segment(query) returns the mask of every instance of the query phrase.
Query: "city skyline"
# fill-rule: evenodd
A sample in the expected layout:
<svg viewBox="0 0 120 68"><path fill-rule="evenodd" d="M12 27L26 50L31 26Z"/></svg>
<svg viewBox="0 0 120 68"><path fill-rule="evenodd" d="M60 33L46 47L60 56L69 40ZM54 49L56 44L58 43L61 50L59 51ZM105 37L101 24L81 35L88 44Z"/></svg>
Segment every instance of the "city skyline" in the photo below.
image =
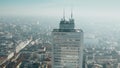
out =
<svg viewBox="0 0 120 68"><path fill-rule="evenodd" d="M119 1L117 0L83 0L59 0L61 1L55 0L0 0L0 54L0 68L54 68L97 68L95 67L102 68L120 68L120 35L120 16Z"/></svg>

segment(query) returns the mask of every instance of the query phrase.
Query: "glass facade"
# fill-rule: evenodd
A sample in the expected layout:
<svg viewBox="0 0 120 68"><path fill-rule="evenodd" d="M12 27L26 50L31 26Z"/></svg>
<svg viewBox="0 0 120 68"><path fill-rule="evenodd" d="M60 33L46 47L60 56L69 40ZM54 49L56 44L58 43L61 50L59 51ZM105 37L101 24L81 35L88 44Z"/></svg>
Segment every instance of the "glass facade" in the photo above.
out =
<svg viewBox="0 0 120 68"><path fill-rule="evenodd" d="M83 47L83 32L78 31L80 32L54 32L53 30L52 34L53 38L53 68L81 68L82 66L82 57L83 51L82 53Z"/></svg>

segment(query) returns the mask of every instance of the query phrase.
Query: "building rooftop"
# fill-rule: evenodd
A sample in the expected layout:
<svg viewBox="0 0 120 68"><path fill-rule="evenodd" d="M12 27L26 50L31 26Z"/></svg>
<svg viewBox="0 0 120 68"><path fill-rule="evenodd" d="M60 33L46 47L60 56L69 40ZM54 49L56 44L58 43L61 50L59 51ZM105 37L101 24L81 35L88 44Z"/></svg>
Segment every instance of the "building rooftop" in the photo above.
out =
<svg viewBox="0 0 120 68"><path fill-rule="evenodd" d="M83 30L81 29L53 29L52 33L53 32L83 32Z"/></svg>

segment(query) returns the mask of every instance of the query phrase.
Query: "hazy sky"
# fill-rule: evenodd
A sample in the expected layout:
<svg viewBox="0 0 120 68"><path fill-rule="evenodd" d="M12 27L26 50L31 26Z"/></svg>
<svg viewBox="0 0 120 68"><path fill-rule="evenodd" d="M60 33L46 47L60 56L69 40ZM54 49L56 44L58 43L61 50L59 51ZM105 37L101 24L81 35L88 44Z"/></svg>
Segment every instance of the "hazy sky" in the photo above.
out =
<svg viewBox="0 0 120 68"><path fill-rule="evenodd" d="M0 15L39 15L37 16L42 15L46 16L44 15L51 16L62 15L63 9L65 9L66 15L70 14L70 12L72 7L75 16L92 16L111 17L120 18L120 0L0 0Z"/></svg>

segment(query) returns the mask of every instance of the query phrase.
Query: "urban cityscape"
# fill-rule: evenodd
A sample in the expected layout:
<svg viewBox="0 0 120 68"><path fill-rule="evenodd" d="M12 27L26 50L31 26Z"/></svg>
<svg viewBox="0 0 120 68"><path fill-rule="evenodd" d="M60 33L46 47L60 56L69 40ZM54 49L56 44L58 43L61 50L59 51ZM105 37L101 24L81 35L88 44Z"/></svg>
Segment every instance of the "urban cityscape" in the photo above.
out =
<svg viewBox="0 0 120 68"><path fill-rule="evenodd" d="M31 10L26 12L22 11L21 13L17 11L10 10L10 12L5 10L8 10L8 6L10 6L14 2L19 4L16 4L12 5L12 7L14 6L13 10L14 10L15 6L22 4L25 6L25 4L30 5L35 2L30 1L32 3L28 4L26 3L28 1L26 0L24 4L23 2L25 1L18 3L20 2L14 1L9 3L5 1L3 3L1 6L5 8L6 3L8 3L8 5L6 9L0 9L0 21L0 68L120 68L120 34L120 23L119 25L120 19L120 15L118 14L109 15L109 13L105 15L104 13L99 16L99 14L92 15L92 17L89 13L87 17L85 12L80 12L76 11L76 6L72 9L68 9L68 7L64 7L67 9L60 9L61 7L56 5L57 3L58 5L61 3L62 7L66 5L65 1L61 2L61 1L56 1L54 5L55 5L59 8L50 8L51 4L47 3L48 6L45 6L47 0L43 1L38 1L34 3L41 2L42 5L39 6L44 6L45 9L42 8L41 13L38 9L39 12L33 13L33 16ZM82 6L77 4L80 4L71 0L70 0L69 4L74 3L76 3L74 5L80 6ZM90 3L88 2L80 1L76 0L76 1L84 3ZM114 1L113 1L108 4L114 3ZM93 4L94 1L89 2ZM16 15L17 12L21 14ZM99 1L100 3L105 1ZM48 12L48 8L51 9ZM53 4L54 2L52 2L52 6ZM118 5L116 1L116 5ZM105 4L107 3L103 3L103 5ZM39 5L35 5L36 7ZM36 13L40 13L40 14L36 14ZM45 5L43 4L42 3L45 3ZM96 11L97 13L97 10L93 10ZM96 0L95 3L97 3ZM98 7L99 3L97 6Z"/></svg>

